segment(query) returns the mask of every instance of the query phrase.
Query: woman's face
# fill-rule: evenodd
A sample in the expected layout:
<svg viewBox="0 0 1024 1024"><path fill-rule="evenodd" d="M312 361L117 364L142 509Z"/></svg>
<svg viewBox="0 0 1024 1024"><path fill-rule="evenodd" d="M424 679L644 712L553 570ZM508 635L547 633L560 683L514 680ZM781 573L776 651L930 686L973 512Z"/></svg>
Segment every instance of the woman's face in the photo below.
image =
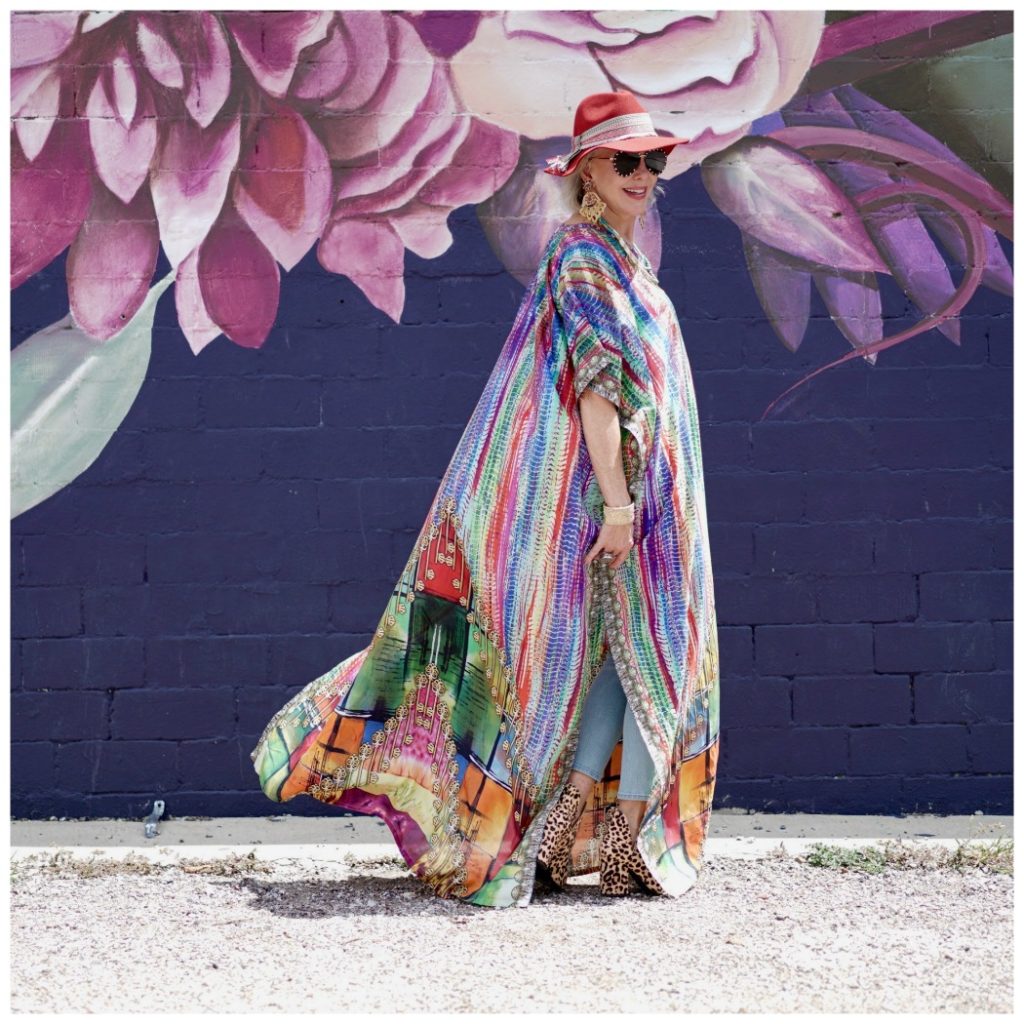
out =
<svg viewBox="0 0 1024 1024"><path fill-rule="evenodd" d="M637 169L628 177L623 177L616 172L613 161L609 159L616 151L611 148L600 148L590 153L584 160L584 166L581 172L584 179L591 177L602 200L620 217L637 217L645 212L658 177L647 168L646 164L642 159Z"/></svg>

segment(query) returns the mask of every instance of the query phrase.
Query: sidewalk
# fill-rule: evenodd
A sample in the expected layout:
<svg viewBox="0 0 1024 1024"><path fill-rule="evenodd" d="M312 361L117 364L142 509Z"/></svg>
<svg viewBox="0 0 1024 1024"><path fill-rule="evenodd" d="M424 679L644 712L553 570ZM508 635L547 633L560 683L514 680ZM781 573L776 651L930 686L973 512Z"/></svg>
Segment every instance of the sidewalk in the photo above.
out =
<svg viewBox="0 0 1024 1024"><path fill-rule="evenodd" d="M184 817L159 821L157 837L145 838L142 820L102 819L55 821L14 820L11 827L11 856L16 859L53 848L66 849L72 857L144 855L158 862L183 856L224 856L253 853L260 859L307 857L320 861L351 859L352 854L364 859L397 855L397 848L385 824L379 818L334 816L300 817L277 815L267 817L223 818ZM781 849L792 855L803 854L816 843L849 847L873 846L885 840L901 840L905 846L955 849L959 841L1013 839L1013 816L974 815L958 816L913 815L904 817L880 816L749 813L742 810L720 809L713 811L705 858L757 859Z"/></svg>

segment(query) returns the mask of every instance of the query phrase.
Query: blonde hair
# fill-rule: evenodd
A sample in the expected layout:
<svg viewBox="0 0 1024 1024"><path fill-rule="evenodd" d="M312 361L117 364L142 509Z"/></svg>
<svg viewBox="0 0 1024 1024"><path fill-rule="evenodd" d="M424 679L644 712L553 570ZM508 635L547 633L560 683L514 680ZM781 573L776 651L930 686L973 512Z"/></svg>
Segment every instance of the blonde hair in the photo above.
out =
<svg viewBox="0 0 1024 1024"><path fill-rule="evenodd" d="M566 206L574 212L578 210L584 194L584 180L581 172L588 165L592 155L598 151L595 149L590 151L581 158L573 172L564 179L564 197ZM652 205L657 198L665 194L665 188L656 180L655 184L648 199L648 206Z"/></svg>

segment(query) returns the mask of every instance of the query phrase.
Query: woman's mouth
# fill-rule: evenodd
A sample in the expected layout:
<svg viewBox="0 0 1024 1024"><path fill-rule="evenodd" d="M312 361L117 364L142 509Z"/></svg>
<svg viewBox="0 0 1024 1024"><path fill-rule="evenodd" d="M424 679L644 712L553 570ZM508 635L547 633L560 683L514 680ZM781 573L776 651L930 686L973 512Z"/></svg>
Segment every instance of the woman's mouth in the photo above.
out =
<svg viewBox="0 0 1024 1024"><path fill-rule="evenodd" d="M642 187L638 188L624 188L624 191L629 195L635 198L642 198L646 195L647 187Z"/></svg>

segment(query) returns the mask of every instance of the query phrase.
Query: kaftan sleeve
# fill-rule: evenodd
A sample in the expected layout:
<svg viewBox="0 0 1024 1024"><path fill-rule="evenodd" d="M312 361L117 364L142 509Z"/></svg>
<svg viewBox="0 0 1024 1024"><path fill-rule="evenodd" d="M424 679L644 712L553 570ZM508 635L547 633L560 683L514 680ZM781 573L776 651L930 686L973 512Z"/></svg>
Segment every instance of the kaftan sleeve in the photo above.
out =
<svg viewBox="0 0 1024 1024"><path fill-rule="evenodd" d="M578 399L588 387L623 409L623 337L621 287L600 263L583 259L565 261L560 269L554 292L554 304L572 374L575 393Z"/></svg>

